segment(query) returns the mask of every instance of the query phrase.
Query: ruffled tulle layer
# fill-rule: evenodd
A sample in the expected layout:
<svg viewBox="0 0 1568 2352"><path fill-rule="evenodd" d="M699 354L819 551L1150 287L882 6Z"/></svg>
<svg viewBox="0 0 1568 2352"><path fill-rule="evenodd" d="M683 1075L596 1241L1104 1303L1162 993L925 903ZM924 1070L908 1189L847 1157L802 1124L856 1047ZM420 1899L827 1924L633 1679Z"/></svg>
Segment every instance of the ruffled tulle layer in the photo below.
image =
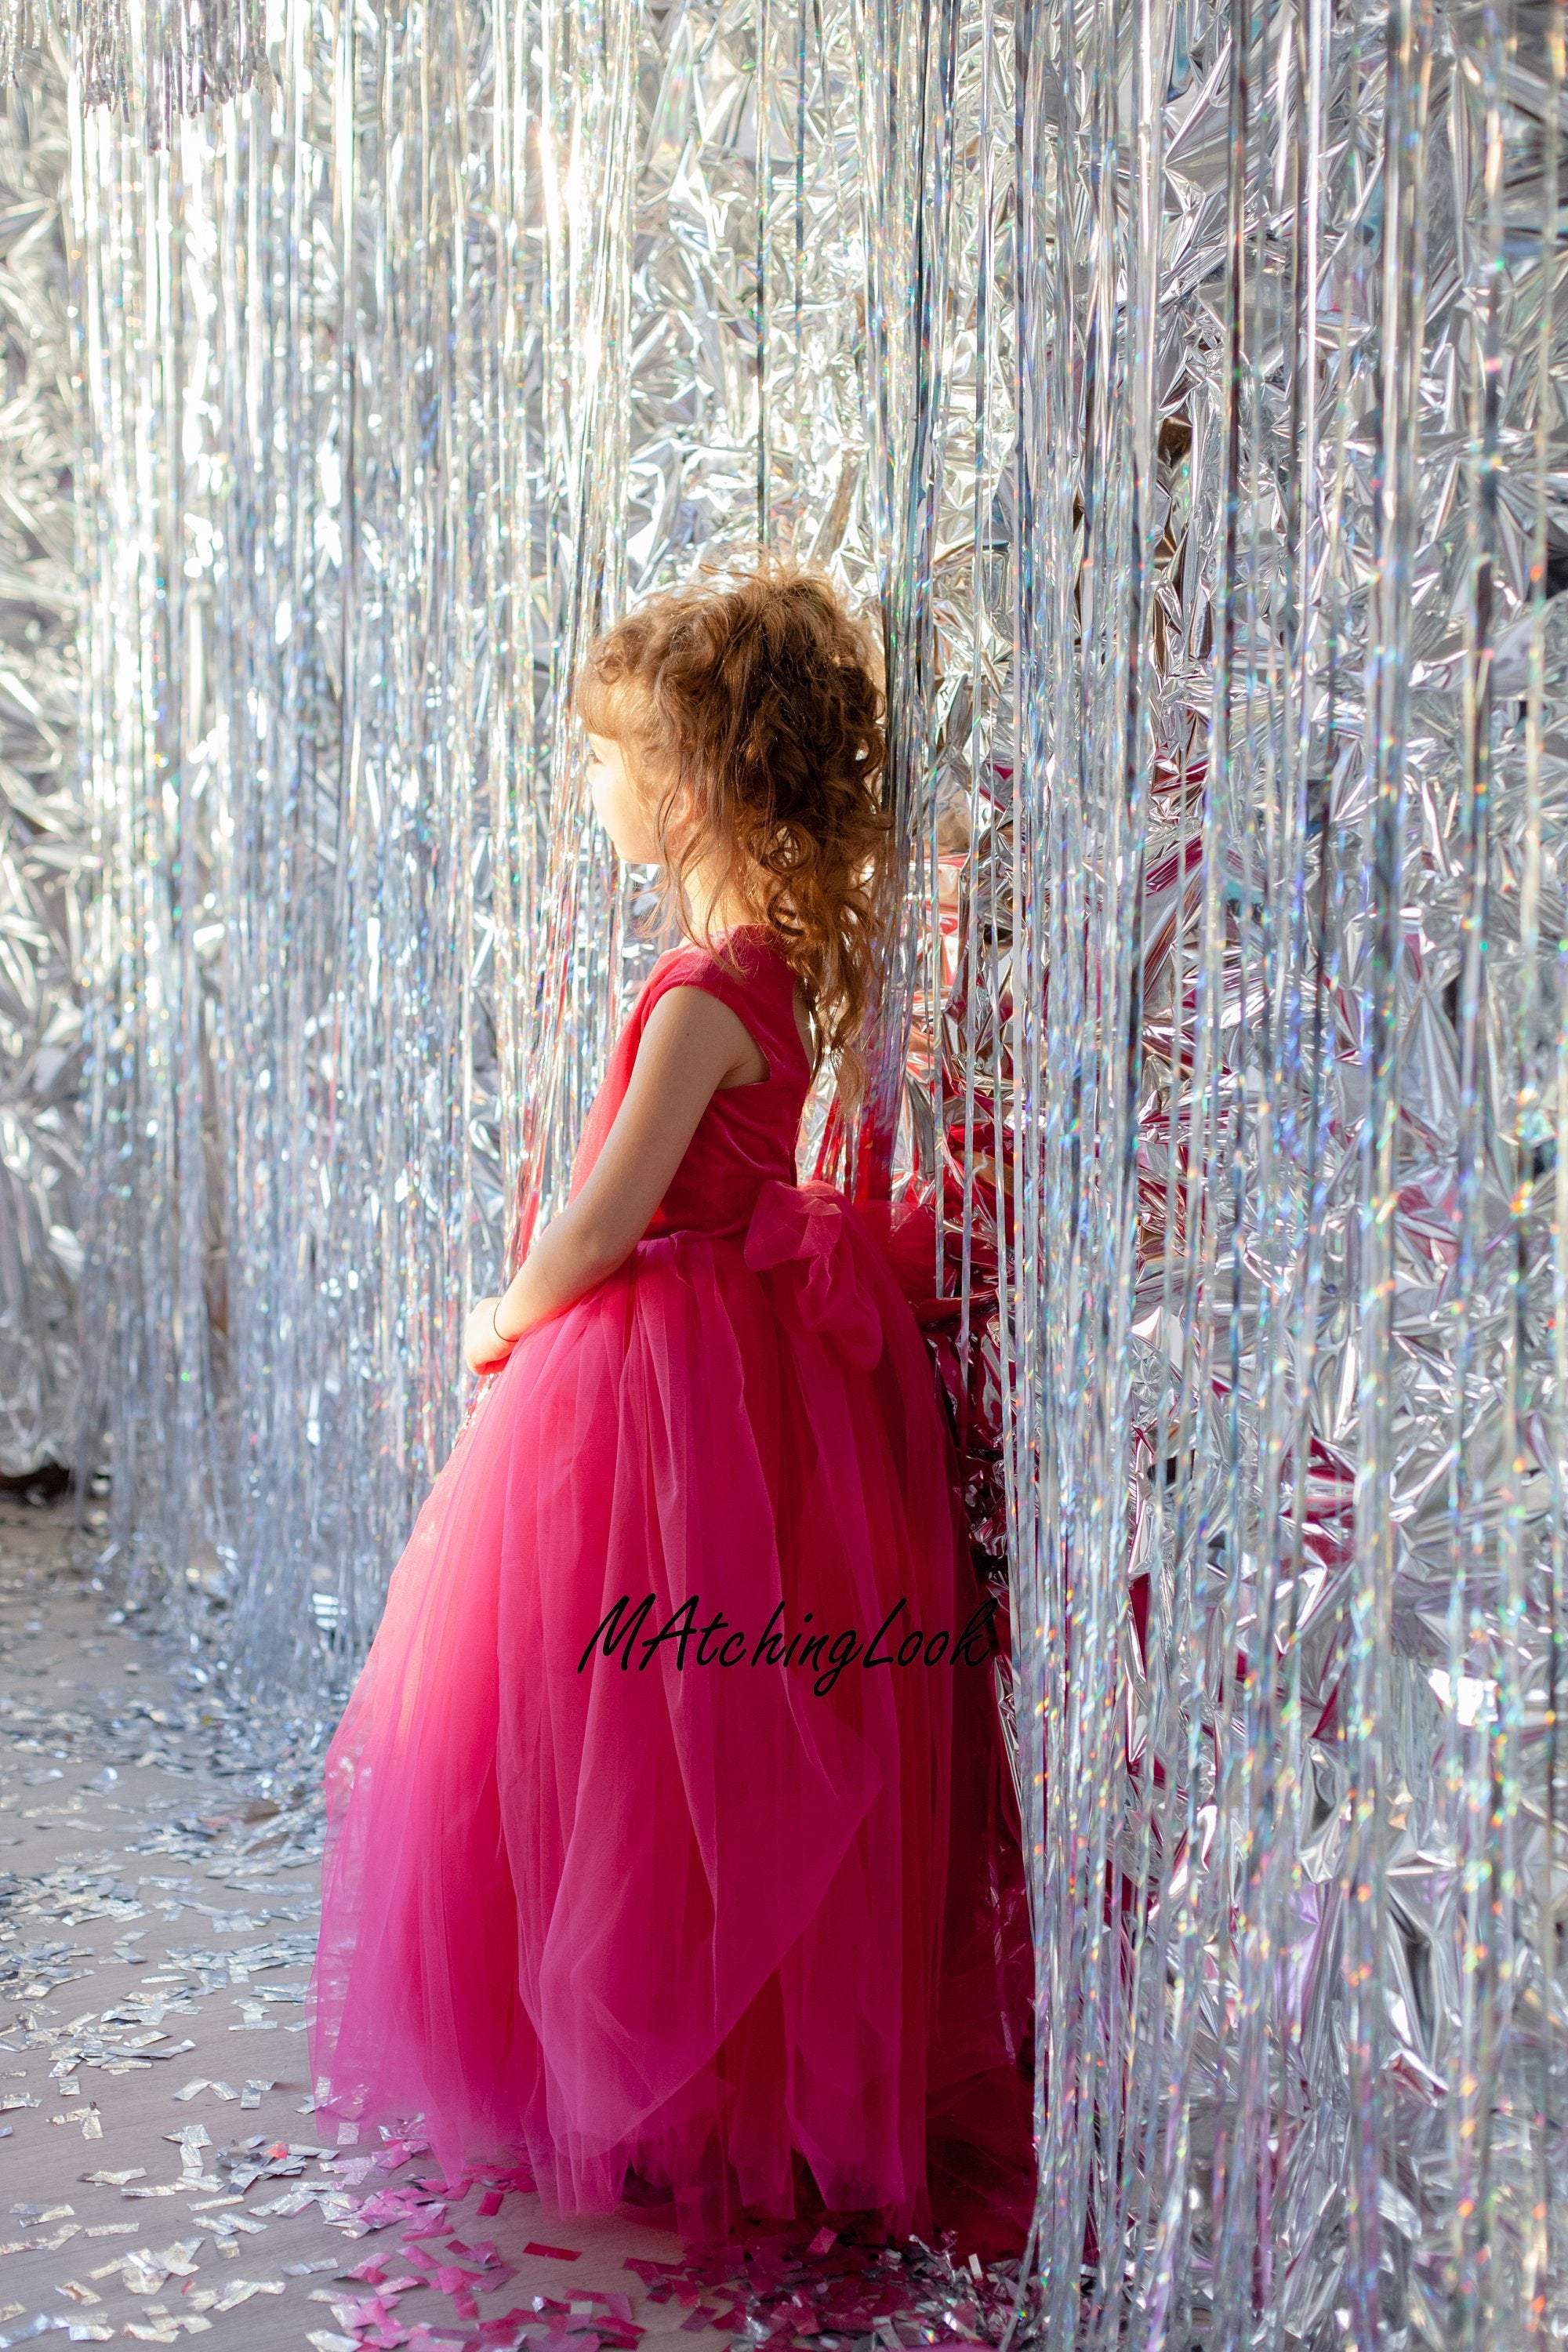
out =
<svg viewBox="0 0 1568 2352"><path fill-rule="evenodd" d="M923 1345L881 1249L838 1194L769 1184L742 1235L681 1232L643 1242L615 1276L516 1345L437 1477L392 1581L381 1630L329 1750L322 1923L307 2015L320 2112L390 2120L416 2116L445 2168L526 2161L550 2207L564 2215L616 2207L632 2177L670 2189L683 2233L712 2238L748 2216L871 2213L895 2232L948 2227L986 2252L1022 2245L1033 2197L1026 2027L1032 1966L993 1680L994 1633L964 1545L942 1418Z"/></svg>

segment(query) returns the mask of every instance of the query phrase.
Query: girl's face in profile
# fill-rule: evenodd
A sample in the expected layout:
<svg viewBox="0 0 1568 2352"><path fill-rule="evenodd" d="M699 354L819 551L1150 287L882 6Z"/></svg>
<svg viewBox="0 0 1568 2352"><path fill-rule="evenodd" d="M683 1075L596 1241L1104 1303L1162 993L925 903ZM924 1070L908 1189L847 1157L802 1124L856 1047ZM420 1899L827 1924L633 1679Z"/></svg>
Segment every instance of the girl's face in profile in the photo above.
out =
<svg viewBox="0 0 1568 2352"><path fill-rule="evenodd" d="M615 738L588 734L591 757L587 773L593 805L620 857L629 865L643 865L660 862L660 849L650 812L642 793L626 767L621 744Z"/></svg>

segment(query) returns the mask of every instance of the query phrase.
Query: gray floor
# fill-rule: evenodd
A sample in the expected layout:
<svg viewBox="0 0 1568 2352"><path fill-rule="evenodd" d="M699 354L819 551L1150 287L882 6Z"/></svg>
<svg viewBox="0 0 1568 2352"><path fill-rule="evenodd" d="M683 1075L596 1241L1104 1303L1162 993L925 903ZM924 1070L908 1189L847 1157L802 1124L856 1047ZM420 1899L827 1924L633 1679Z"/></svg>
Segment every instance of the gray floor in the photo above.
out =
<svg viewBox="0 0 1568 2352"><path fill-rule="evenodd" d="M124 1622L74 1557L69 1504L39 1509L0 1497L0 2347L59 2331L73 2341L172 2342L211 2330L225 2346L351 2352L357 2346L514 2345L524 2323L584 2351L637 2339L631 2329L595 2331L605 2316L699 2352L733 2338L707 2324L689 2284L656 2302L626 2258L680 2263L674 2235L637 2217L566 2227L544 2219L532 2194L473 2190L449 2206L416 2184L436 2177L429 2161L381 2141L339 2147L335 2125L318 2140L309 2096L301 2000L313 1948L317 1852L310 1806L258 1795L254 1763L228 1736L219 1711L187 1685L167 1640ZM533 2243L570 2249L575 2259L526 2251Z"/></svg>

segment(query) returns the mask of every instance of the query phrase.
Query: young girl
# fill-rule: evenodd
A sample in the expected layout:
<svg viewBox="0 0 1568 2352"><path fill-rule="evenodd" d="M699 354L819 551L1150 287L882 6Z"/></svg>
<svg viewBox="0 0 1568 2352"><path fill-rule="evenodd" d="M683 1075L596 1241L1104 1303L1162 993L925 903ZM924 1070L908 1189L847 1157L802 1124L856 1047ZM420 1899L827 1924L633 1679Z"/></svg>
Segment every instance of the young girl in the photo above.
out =
<svg viewBox="0 0 1568 2352"><path fill-rule="evenodd" d="M726 2235L748 2221L825 2217L902 2233L953 2229L962 2252L1021 2250L1034 2200L1028 2028L1033 1978L1013 1794L992 1693L998 1629L968 1556L947 1419L919 1326L871 1220L827 1185L795 1181L796 1131L816 1069L832 1053L846 1096L864 1083L857 1035L889 891L877 662L871 641L822 578L768 562L733 586L700 583L640 608L593 647L574 696L590 735L594 804L622 858L661 866L685 942L659 958L633 1006L582 1133L563 1211L540 1233L511 1285L468 1317L466 1360L495 1375L438 1475L392 1580L379 1632L327 1754L321 1929L307 2012L318 2113L390 2121L416 2115L445 2171L526 2162L548 2209L562 2216L663 2197L688 2242Z"/></svg>

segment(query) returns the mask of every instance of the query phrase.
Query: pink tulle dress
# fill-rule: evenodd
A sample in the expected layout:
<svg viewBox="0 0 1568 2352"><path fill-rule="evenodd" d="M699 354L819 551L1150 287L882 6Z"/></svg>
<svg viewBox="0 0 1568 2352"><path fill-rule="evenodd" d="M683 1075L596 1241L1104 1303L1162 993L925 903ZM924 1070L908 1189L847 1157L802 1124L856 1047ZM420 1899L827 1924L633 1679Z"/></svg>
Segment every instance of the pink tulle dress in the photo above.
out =
<svg viewBox="0 0 1568 2352"><path fill-rule="evenodd" d="M966 1543L947 1417L915 1315L871 1218L826 1184L795 1182L795 1150L810 1072L792 1012L793 972L769 932L746 925L725 935L739 979L700 946L666 952L634 1004L583 1131L569 1190L580 1188L621 1102L648 1013L668 987L696 983L733 1006L769 1065L765 1080L716 1091L647 1234L613 1276L526 1332L486 1386L418 1513L372 1648L326 1754L321 1926L306 2011L318 2115L421 2126L444 2171L527 2165L547 2210L563 2216L667 2196L688 2242L732 2234L748 2222L849 2216L895 2234L954 2230L962 2252L1021 2252L1034 2200L1029 2029L1033 1973L1013 1790L994 1698L995 1635Z"/></svg>

